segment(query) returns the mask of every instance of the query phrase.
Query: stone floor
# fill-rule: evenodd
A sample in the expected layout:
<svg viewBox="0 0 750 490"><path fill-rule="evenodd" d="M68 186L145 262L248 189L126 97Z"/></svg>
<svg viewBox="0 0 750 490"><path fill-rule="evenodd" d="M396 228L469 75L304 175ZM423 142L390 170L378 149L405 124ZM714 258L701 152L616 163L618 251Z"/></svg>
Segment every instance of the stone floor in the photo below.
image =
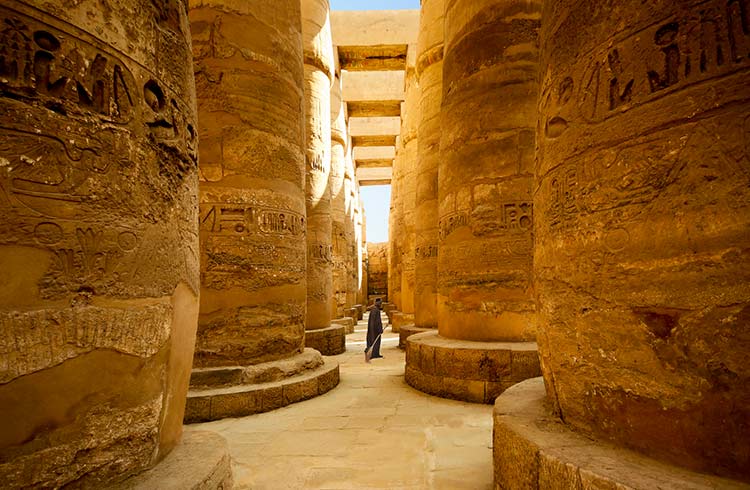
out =
<svg viewBox="0 0 750 490"><path fill-rule="evenodd" d="M365 318L347 338L347 352L333 357L340 362L341 384L327 394L268 413L187 426L187 430L213 430L223 435L230 444L236 489L491 489L493 476L492 461L492 406L457 402L424 395L404 383L404 352L398 349L398 335L386 331L381 352L385 359L374 359L371 364L364 363Z"/></svg>

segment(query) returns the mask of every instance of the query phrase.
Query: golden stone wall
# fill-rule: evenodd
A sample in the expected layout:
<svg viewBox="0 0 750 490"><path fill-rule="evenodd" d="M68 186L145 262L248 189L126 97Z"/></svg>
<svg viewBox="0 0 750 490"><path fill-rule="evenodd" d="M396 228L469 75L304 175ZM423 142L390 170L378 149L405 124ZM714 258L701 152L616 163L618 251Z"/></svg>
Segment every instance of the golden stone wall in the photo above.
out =
<svg viewBox="0 0 750 490"><path fill-rule="evenodd" d="M537 39L541 13L540 1L514 0L448 0L445 6L445 56L443 64L442 129L439 182L438 328L442 337L476 341L509 341L532 340L535 335L535 309L532 280L532 190L537 88Z"/></svg>
<svg viewBox="0 0 750 490"><path fill-rule="evenodd" d="M750 371L749 300L750 182L750 9L747 1L621 1L613 8L611 2L558 0L544 2L542 92L539 106L537 188L535 199L536 279L540 305L540 350L549 398L570 426L681 465L731 476L750 478Z"/></svg>
<svg viewBox="0 0 750 490"><path fill-rule="evenodd" d="M0 259L0 482L13 487L103 487L156 464L179 442L198 314L198 197L195 98L186 3L178 0L112 2L104 4L90 0L33 2L5 0L0 9Z"/></svg>

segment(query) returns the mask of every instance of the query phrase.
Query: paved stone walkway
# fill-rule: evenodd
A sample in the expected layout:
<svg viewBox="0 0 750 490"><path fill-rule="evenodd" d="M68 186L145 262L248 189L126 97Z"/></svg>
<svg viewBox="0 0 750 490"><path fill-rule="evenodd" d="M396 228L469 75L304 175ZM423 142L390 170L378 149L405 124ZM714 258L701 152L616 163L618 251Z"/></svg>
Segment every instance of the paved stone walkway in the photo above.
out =
<svg viewBox="0 0 750 490"><path fill-rule="evenodd" d="M367 321L360 321L354 334L347 336L347 352L335 357L341 363L341 384L327 394L268 413L189 426L187 429L211 430L221 433L229 442L233 463L235 488L244 489L492 489L492 406L451 401L425 395L409 387L403 380L404 353L397 348L398 336L387 330L381 350L384 359L374 359L371 364L364 364L364 343Z"/></svg>

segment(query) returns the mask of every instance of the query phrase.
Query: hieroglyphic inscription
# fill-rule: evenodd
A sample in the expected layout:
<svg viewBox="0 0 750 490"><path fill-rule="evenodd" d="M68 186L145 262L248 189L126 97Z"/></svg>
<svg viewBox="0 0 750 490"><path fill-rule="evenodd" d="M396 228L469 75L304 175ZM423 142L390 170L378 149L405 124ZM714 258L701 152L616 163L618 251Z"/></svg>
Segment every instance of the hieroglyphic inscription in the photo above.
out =
<svg viewBox="0 0 750 490"><path fill-rule="evenodd" d="M425 246L419 246L415 248L415 254L417 258L425 259L437 257L438 253L438 247L435 245L429 245Z"/></svg>
<svg viewBox="0 0 750 490"><path fill-rule="evenodd" d="M444 240L457 229L461 227L469 225L469 218L467 214L463 213L452 213L441 218L439 222L439 239Z"/></svg>
<svg viewBox="0 0 750 490"><path fill-rule="evenodd" d="M588 122L598 122L652 100L750 65L750 0L701 0L692 2L691 8L681 8L682 13L630 32L607 42L579 59L569 71L544 80L542 89L543 111L546 117L545 133L548 138L557 138L567 129L569 121L581 119Z"/></svg>
<svg viewBox="0 0 750 490"><path fill-rule="evenodd" d="M332 245L320 244L318 243L308 244L308 258L312 259L319 262L333 263L333 249Z"/></svg>
<svg viewBox="0 0 750 490"><path fill-rule="evenodd" d="M127 354L146 358L155 355L169 338L172 319L172 307L167 304L155 304L132 309L105 308L89 306L61 309L45 309L28 312L0 312L0 383L5 383L18 377L57 365L68 359L99 348L111 349ZM130 328L120 328L126 324Z"/></svg>
<svg viewBox="0 0 750 490"><path fill-rule="evenodd" d="M245 204L221 203L201 203L201 208L199 221L201 230L213 233L224 234L249 234L253 233L300 236L305 234L305 218L301 214L286 210L264 207L257 207Z"/></svg>

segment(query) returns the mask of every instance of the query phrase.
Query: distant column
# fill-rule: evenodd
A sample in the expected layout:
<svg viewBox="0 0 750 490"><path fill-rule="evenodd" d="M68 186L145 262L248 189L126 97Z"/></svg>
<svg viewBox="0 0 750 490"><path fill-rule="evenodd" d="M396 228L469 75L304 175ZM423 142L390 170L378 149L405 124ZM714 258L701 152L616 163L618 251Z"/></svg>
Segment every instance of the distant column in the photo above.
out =
<svg viewBox="0 0 750 490"><path fill-rule="evenodd" d="M347 236L346 230L347 208L346 210L348 188L345 184L347 159L347 132L346 117L341 95L341 74L337 71L331 91L331 170L330 177L331 207L333 264L332 279L331 314L333 319L344 316L344 309L354 303L347 304L347 294L349 269L348 254L350 242Z"/></svg>
<svg viewBox="0 0 750 490"><path fill-rule="evenodd" d="M404 165L402 140L400 136L396 138L396 150L392 166L391 187L391 200L389 218L388 270L388 303L394 304L396 308L400 308L402 301L401 291L402 283L402 256L403 230L404 226L403 219L402 194L403 181L402 170Z"/></svg>

